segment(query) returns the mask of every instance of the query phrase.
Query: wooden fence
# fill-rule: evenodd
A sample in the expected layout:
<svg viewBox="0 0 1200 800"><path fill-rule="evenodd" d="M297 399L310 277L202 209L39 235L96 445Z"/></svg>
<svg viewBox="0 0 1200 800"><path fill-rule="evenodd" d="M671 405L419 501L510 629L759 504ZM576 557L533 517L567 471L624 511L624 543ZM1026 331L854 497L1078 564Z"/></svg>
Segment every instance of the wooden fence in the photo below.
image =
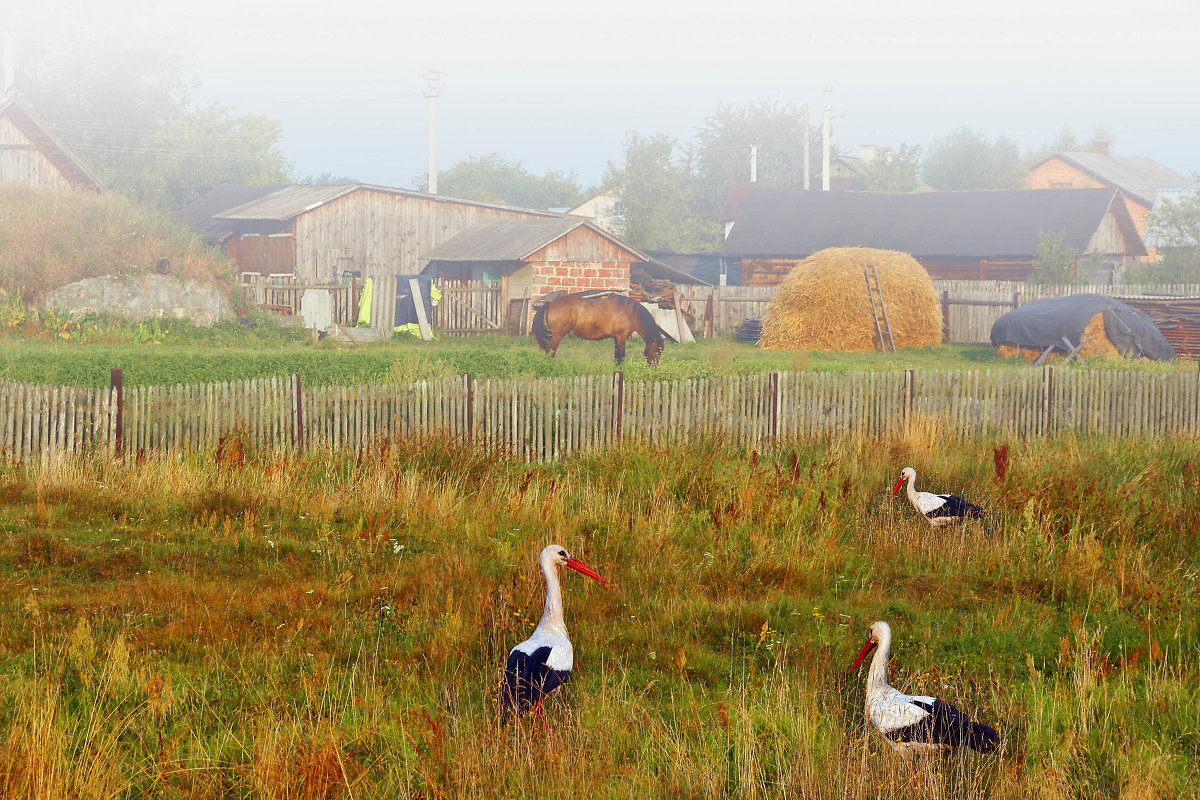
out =
<svg viewBox="0 0 1200 800"><path fill-rule="evenodd" d="M621 374L555 379L476 380L469 376L391 385L303 387L298 376L218 383L147 387L78 388L0 382L0 452L13 459L90 450L119 453L212 448L232 433L251 445L297 450L312 446L354 449L382 436L443 435L502 448L528 460L553 460L631 437L656 442L718 433L747 446L759 446L773 439L836 435L879 436L915 430L957 435L1039 436L1065 432L1122 436L1200 435L1200 374L1192 371L1141 373L1046 367L1028 370L774 373L678 381L625 382Z"/></svg>
<svg viewBox="0 0 1200 800"><path fill-rule="evenodd" d="M490 281L440 281L441 298L433 313L433 326L445 335L455 336L503 333L508 302L507 279Z"/></svg>
<svg viewBox="0 0 1200 800"><path fill-rule="evenodd" d="M360 286L356 281L344 284L316 284L300 282L294 275L265 275L247 272L242 274L243 287L250 301L257 305L286 316L301 314L301 302L305 292L310 290L329 293L331 323L354 326L358 314L357 305Z"/></svg>

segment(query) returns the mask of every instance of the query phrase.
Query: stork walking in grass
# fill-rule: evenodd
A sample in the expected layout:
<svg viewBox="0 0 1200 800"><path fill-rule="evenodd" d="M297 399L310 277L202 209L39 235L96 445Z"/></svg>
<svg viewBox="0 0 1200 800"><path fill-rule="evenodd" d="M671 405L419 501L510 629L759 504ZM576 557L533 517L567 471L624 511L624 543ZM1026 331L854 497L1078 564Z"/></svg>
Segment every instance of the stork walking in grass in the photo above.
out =
<svg viewBox="0 0 1200 800"><path fill-rule="evenodd" d="M902 486L907 482L907 496L911 504L935 528L962 522L970 518L983 518L983 508L955 495L941 495L928 492L920 492L915 489L916 471L910 467L905 467L901 472L901 476L893 488L892 497L896 496Z"/></svg>
<svg viewBox="0 0 1200 800"><path fill-rule="evenodd" d="M999 738L996 730L985 724L972 721L966 714L947 702L933 697L907 695L887 684L886 671L892 640L890 626L880 620L869 627L867 640L852 667L855 671L871 649L879 647L871 662L866 683L865 709L867 718L873 726L911 766L915 756L945 752L964 745L983 754L998 750Z"/></svg>
<svg viewBox="0 0 1200 800"><path fill-rule="evenodd" d="M535 709L540 713L543 701L571 679L573 664L573 650L564 620L559 568L565 566L605 584L611 583L558 545L549 545L542 550L539 561L547 583L544 611L540 621L530 638L512 648L505 665L499 700L502 725L511 715L521 716Z"/></svg>

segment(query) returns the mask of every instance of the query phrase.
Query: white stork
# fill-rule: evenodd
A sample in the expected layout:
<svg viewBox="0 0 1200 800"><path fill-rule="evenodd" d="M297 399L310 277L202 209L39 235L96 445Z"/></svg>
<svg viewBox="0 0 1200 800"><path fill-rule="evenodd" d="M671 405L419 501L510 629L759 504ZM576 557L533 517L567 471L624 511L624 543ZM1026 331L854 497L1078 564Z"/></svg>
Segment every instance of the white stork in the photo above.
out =
<svg viewBox="0 0 1200 800"><path fill-rule="evenodd" d="M530 638L512 648L505 665L499 700L502 724L513 714L520 716L536 709L540 711L542 702L570 679L573 665L573 650L564 620L562 595L558 568L565 566L605 584L611 583L581 561L571 556L561 546L551 544L542 550L539 561L545 577L546 593L544 611L540 621Z"/></svg>
<svg viewBox="0 0 1200 800"><path fill-rule="evenodd" d="M914 508L927 519L930 524L936 528L964 521L969 518L982 518L983 508L955 495L941 495L928 492L919 492L915 488L916 471L910 467L905 467L901 472L900 478L894 486L892 497L896 496L903 484L907 481L907 497Z"/></svg>
<svg viewBox="0 0 1200 800"><path fill-rule="evenodd" d="M919 755L941 753L959 746L966 746L982 753L996 752L999 744L997 731L988 725L971 721L968 716L949 703L933 697L907 695L887 684L886 669L891 647L891 630L887 623L880 621L870 626L867 641L851 668L856 670L872 647L879 646L870 666L866 683L865 714L875 728L911 766L913 758Z"/></svg>

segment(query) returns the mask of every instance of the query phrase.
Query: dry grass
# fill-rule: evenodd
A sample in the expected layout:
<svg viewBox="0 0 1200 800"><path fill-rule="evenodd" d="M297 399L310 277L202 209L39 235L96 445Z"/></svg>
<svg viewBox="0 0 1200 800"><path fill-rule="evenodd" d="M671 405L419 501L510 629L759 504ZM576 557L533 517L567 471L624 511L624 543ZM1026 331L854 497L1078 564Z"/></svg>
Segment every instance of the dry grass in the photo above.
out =
<svg viewBox="0 0 1200 800"><path fill-rule="evenodd" d="M6 679L0 698L0 793L7 797L639 797L860 798L1173 797L1200 781L1195 734L1200 717L1197 622L1180 611L1198 602L1191 515L1200 500L1200 445L1190 440L1010 442L1006 458L993 457L994 442L944 442L918 435L898 440L829 439L747 454L715 440L663 451L632 445L554 466L531 466L444 442L377 442L361 453L246 453L242 464L203 453L117 462L86 458L0 468L0 554L8 579L0 585L0 659ZM1002 731L1006 752L997 758L968 753L924 763L918 784L862 722L862 676L847 671L867 624L888 619L898 635L890 675L899 688L944 696ZM611 588L566 576L567 615L576 647L577 683L551 706L549 738L534 723L498 728L492 702L506 649L528 633L542 607L536 552L552 538L616 581ZM904 464L915 465L927 486L987 503L990 515L982 525L935 532L887 490Z"/></svg>
<svg viewBox="0 0 1200 800"><path fill-rule="evenodd" d="M907 253L866 248L827 248L798 263L786 276L763 319L760 347L771 349L854 351L879 349L878 337L862 264L872 264L876 266L893 337L897 348L940 346L942 334L942 322L938 295L925 269Z"/></svg>

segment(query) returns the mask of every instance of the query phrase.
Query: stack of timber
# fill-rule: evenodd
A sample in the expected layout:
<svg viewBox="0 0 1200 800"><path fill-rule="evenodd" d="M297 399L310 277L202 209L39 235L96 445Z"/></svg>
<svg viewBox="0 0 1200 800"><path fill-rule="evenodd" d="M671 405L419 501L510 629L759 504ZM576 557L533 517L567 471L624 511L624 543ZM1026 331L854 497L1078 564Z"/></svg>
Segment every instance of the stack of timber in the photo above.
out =
<svg viewBox="0 0 1200 800"><path fill-rule="evenodd" d="M1200 359L1200 296L1188 297L1158 298L1157 297L1120 297L1121 301L1147 314L1158 329L1173 347L1178 356L1194 359Z"/></svg>

